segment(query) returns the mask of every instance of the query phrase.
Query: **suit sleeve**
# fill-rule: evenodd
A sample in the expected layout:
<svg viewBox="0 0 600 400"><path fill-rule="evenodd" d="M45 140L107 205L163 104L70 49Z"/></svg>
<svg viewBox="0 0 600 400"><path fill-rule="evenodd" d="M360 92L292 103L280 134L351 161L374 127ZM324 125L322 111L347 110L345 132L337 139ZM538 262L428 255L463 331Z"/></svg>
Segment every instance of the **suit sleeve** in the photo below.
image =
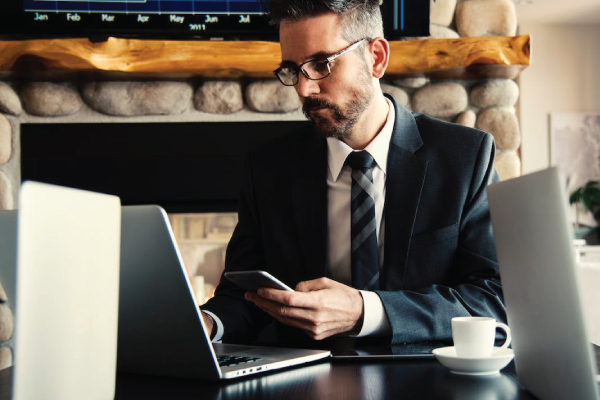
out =
<svg viewBox="0 0 600 400"><path fill-rule="evenodd" d="M251 159L249 154L244 170L245 174L238 207L238 223L226 250L225 271L256 270L265 269L265 259L259 221L259 215L256 203L252 176ZM226 343L251 343L256 339L261 331L272 319L252 303L245 300L244 295L245 291L221 275L221 280L215 292L215 296L200 308L209 311L217 315L223 324L224 330L222 341Z"/></svg>
<svg viewBox="0 0 600 400"><path fill-rule="evenodd" d="M495 146L491 135L484 135L479 148L477 159L472 172L459 223L459 236L452 263L450 280L410 290L384 291L377 292L382 301L392 328L392 343L398 343L425 340L451 340L451 318L458 316L489 316L506 323L506 316L489 212L486 188L489 184L500 181L494 167ZM418 266L425 271L436 266L432 265ZM430 251L436 251L434 246Z"/></svg>

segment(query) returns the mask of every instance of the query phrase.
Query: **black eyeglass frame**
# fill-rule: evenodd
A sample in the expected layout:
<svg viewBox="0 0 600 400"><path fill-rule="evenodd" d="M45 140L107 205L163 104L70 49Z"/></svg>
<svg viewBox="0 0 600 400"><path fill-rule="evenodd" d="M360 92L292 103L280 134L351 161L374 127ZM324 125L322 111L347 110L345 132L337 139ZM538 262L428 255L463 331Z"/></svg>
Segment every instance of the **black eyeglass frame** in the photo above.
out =
<svg viewBox="0 0 600 400"><path fill-rule="evenodd" d="M332 55L322 60L312 59L305 62L297 66L296 65L290 66L285 65L280 67L273 71L273 73L284 86L295 86L299 81L299 70L307 79L316 81L324 79L331 75L331 62L342 55L346 53L356 49L362 42L367 41L371 42L373 40L369 38L362 38L357 41L352 43L348 46ZM311 78L306 71L302 67L307 64L316 61L323 62L327 67L328 72L325 76L317 78ZM291 69L293 68L296 72L295 77L290 84L285 83L280 76L281 71L287 68L287 69Z"/></svg>

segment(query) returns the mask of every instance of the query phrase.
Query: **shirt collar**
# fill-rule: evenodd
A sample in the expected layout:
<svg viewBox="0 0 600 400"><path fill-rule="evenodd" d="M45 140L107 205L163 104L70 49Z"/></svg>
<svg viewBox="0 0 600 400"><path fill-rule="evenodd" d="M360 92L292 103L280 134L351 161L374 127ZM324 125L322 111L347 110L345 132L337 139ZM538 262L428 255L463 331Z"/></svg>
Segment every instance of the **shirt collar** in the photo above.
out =
<svg viewBox="0 0 600 400"><path fill-rule="evenodd" d="M385 125L365 149L374 159L380 169L386 174L388 153L395 119L395 110L393 105L390 100L385 98L389 106L389 110ZM338 180L344 166L347 156L354 150L341 140L334 138L327 138L328 152L328 163L330 175L335 183Z"/></svg>

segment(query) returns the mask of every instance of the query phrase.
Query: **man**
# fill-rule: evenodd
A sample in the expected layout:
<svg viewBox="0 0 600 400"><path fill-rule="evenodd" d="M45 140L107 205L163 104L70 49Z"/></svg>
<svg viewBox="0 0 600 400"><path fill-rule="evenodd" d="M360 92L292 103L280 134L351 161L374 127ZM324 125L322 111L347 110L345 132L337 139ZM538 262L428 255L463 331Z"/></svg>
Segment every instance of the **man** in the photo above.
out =
<svg viewBox="0 0 600 400"><path fill-rule="evenodd" d="M239 208L239 221L227 250L225 270L265 270L296 289L292 292L264 288L248 294L223 278L213 298L202 307L204 320L215 341L248 342L255 340L266 325L274 321L280 343L324 339L335 335L380 336L393 343L451 338L450 319L455 316L484 315L506 320L485 190L487 185L499 179L493 168L495 147L490 134L409 112L381 92L379 81L388 66L390 47L384 38L378 0L271 0L270 16L280 26L281 66L274 72L282 83L295 88L312 127L250 153ZM353 165L358 156L366 165ZM354 204L363 195L364 203Z"/></svg>

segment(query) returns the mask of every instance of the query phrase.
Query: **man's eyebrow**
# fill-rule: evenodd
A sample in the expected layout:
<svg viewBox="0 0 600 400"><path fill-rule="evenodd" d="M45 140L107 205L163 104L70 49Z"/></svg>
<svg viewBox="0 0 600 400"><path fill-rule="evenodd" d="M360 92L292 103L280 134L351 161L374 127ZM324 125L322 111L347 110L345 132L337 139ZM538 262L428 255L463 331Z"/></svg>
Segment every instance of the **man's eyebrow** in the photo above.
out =
<svg viewBox="0 0 600 400"><path fill-rule="evenodd" d="M291 61L287 60L282 60L279 65L280 67L291 66L297 66L297 64Z"/></svg>
<svg viewBox="0 0 600 400"><path fill-rule="evenodd" d="M310 56L309 61L321 59L325 59L335 53L329 52L321 51Z"/></svg>

